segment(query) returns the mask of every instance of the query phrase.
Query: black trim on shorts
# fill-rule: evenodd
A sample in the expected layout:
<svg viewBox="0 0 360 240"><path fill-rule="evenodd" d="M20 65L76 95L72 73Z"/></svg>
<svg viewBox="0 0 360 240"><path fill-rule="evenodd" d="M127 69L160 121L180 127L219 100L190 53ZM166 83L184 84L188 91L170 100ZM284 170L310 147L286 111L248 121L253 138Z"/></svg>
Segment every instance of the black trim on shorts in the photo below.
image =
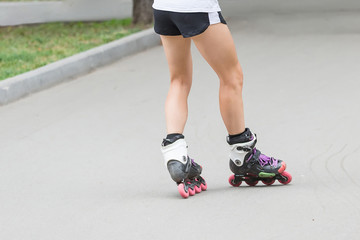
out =
<svg viewBox="0 0 360 240"><path fill-rule="evenodd" d="M167 11L160 10L154 9L154 21L155 19L154 29L157 34L168 36L176 36L181 35L185 38L193 37L202 33L210 26L209 13L200 12L192 13L183 13ZM219 13L218 11L220 22L224 24L227 24L220 11Z"/></svg>

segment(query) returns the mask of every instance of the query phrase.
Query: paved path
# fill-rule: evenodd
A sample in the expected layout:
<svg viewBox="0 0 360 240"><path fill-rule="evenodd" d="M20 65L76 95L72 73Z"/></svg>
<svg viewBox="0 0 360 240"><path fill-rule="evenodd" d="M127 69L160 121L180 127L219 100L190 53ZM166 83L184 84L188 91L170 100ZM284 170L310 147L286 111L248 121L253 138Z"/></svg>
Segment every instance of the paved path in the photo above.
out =
<svg viewBox="0 0 360 240"><path fill-rule="evenodd" d="M240 14L227 4L224 10L227 14L245 73L245 85L244 94L247 124L259 135L258 147L266 153L285 159L293 176L292 184L285 186L230 187L227 181L229 174L225 131L218 109L218 82L215 75L194 49L194 83L190 99L190 116L186 132L190 154L203 164L205 177L209 187L207 191L186 200L181 199L163 164L159 148L164 132L163 104L168 86L168 71L162 48L158 47L127 58L76 80L33 95L27 98L0 108L0 240L27 239L75 240L84 239L237 239L357 239L360 233L360 174L359 109L360 67L360 19L358 10L346 11L267 12L257 11Z"/></svg>

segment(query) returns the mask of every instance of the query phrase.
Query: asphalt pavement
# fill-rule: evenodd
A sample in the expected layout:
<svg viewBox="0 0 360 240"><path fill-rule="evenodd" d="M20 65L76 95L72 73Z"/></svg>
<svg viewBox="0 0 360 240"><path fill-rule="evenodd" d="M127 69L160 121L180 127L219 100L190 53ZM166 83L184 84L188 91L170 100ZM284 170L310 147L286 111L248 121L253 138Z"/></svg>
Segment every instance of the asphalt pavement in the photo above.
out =
<svg viewBox="0 0 360 240"><path fill-rule="evenodd" d="M360 175L357 171L360 167L360 106L360 10L354 1L345 1L350 5L337 5L334 0L323 6L318 2L304 6L280 6L247 1L224 1L223 13L233 34L239 57L244 70L244 95L246 123L258 136L258 147L263 153L285 160L294 180L288 185L276 184L268 187L260 184L255 187L241 186L236 188L229 185L228 148L225 140L226 130L221 119L218 106L218 78L193 46L194 68L193 88L189 98L189 118L185 133L190 155L204 166L203 175L208 184L208 190L187 199L182 199L165 169L160 150L160 142L165 135L164 102L169 84L166 60L161 46L133 55L74 80L40 92L0 108L0 240L31 239L71 240L87 239L280 239L358 239L360 234Z"/></svg>

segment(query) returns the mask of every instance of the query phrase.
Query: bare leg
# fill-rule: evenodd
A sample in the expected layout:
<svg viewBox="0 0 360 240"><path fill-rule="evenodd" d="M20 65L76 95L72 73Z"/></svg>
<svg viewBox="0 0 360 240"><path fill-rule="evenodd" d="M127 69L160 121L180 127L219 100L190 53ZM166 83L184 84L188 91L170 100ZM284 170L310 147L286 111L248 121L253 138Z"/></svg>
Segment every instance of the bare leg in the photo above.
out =
<svg viewBox="0 0 360 240"><path fill-rule="evenodd" d="M171 82L165 105L165 113L166 117L167 133L183 133L186 122L187 121L188 111L187 99L191 88L192 80L192 68L191 45L191 39L186 39L181 36L161 36L162 43L164 48L170 72L170 78Z"/></svg>
<svg viewBox="0 0 360 240"><path fill-rule="evenodd" d="M238 60L234 43L230 32L226 24L215 24L210 26L205 32L192 38L199 51L205 59L217 74L220 80L220 88L219 93L220 109L223 120L229 134L237 134L242 133L245 129L244 113L242 96L243 76L242 70Z"/></svg>

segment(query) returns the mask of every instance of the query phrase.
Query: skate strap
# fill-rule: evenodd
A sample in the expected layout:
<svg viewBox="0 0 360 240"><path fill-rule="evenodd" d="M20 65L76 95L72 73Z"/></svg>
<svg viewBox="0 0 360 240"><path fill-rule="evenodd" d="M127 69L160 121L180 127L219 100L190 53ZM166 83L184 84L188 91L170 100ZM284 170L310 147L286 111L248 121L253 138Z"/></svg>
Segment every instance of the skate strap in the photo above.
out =
<svg viewBox="0 0 360 240"><path fill-rule="evenodd" d="M253 148L252 153L247 160L248 163L253 157L259 162L262 167L269 164L271 166L277 166L278 164L278 160L272 157L269 157L263 154L258 150L255 148Z"/></svg>

